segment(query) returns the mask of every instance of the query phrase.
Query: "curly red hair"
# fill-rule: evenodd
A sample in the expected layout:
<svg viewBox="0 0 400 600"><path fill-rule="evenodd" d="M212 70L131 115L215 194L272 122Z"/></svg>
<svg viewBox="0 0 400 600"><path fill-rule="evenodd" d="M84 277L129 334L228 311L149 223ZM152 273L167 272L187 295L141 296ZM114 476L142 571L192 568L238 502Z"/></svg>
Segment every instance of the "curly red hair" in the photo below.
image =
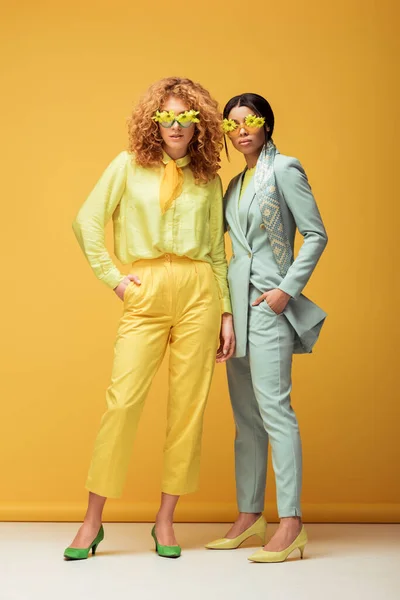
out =
<svg viewBox="0 0 400 600"><path fill-rule="evenodd" d="M163 104L169 96L176 96L187 104L189 110L194 109L199 111L200 122L196 124L195 132L188 148L191 159L191 167L196 183L205 183L213 179L220 167L220 157L223 135L221 125L221 115L219 111L217 102L212 98L208 91L199 84L185 78L169 77L161 80L152 85L144 95L128 120L129 140L129 151L135 155L136 163L143 167L148 167L160 165L162 161L162 138L159 130L159 126L152 118L156 111L162 109Z"/></svg>

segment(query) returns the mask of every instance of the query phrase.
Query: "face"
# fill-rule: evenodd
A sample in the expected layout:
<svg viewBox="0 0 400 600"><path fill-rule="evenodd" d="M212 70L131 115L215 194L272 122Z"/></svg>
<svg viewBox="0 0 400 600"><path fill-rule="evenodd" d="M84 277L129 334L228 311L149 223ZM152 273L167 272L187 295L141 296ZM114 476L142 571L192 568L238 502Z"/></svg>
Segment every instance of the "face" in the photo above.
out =
<svg viewBox="0 0 400 600"><path fill-rule="evenodd" d="M179 155L184 156L187 152L188 146L195 132L195 125L194 123L187 127L181 127L176 121L170 128L166 128L159 125L159 129L163 140L163 144L165 149L168 154L171 152L171 156L174 158ZM174 111L175 115L190 110L186 103L176 96L170 96L160 108L160 111Z"/></svg>
<svg viewBox="0 0 400 600"><path fill-rule="evenodd" d="M248 107L244 106L236 106L229 113L228 118L236 121L239 125L238 135L230 137L232 143L236 150L237 150L245 155L259 154L265 142L265 134L264 127L257 128L253 128L249 131L243 127L244 119L250 115L254 115L254 111Z"/></svg>

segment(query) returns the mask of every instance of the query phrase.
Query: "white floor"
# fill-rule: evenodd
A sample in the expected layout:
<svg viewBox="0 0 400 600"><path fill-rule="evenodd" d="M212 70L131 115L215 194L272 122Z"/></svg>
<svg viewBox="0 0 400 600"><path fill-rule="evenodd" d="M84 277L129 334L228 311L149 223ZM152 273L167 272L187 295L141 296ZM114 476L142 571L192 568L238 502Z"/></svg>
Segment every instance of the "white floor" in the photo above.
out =
<svg viewBox="0 0 400 600"><path fill-rule="evenodd" d="M246 561L254 546L250 541L246 546L234 551L209 551L201 548L207 541L223 535L227 528L225 524L176 524L176 534L183 548L182 558L175 560L161 559L154 553L149 524L105 524L105 538L95 557L85 561L69 562L63 560L62 553L74 535L77 525L72 523L0 523L0 600L198 600L254 600L400 600L400 525L307 525L310 543L306 548L304 560L300 560L297 552L285 563L273 565L253 564ZM271 536L276 526L271 525L268 532Z"/></svg>

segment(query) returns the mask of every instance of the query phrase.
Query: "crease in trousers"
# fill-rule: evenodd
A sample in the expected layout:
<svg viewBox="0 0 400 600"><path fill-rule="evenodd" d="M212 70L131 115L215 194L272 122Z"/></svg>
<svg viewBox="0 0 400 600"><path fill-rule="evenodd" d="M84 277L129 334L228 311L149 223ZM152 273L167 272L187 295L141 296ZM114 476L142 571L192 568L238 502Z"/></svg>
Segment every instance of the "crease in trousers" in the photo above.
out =
<svg viewBox="0 0 400 600"><path fill-rule="evenodd" d="M119 325L114 351L114 360L110 385L106 392L107 410L103 416L96 441L86 484L87 490L102 496L116 498L122 494L140 416L154 376L158 369L169 344L169 392L167 412L167 426L163 465L162 492L174 495L182 495L196 491L198 487L203 417L215 365L221 321L220 299L211 264L167 253L160 258L135 261L131 270L141 281L140 287L133 282L127 287L124 298L124 311Z"/></svg>
<svg viewBox="0 0 400 600"><path fill-rule="evenodd" d="M228 381L236 428L235 449L235 465L237 500L240 512L256 513L264 511L264 505L267 470L268 448L269 442L272 450L272 462L275 475L279 518L301 516L302 464L302 450L298 422L291 404L292 381L291 376L295 333L293 328L283 313L278 315L263 301L257 306L252 306L253 302L263 293L250 284L247 353L245 357L230 359L227 363Z"/></svg>

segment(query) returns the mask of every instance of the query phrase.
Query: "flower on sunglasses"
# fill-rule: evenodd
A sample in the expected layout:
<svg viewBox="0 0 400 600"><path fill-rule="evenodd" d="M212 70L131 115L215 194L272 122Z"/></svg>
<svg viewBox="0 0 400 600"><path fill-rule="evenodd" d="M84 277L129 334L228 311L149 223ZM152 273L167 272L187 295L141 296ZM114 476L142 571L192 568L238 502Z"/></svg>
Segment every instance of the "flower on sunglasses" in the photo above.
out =
<svg viewBox="0 0 400 600"><path fill-rule="evenodd" d="M176 120L180 123L186 123L190 122L194 123L198 123L200 122L199 118L197 118L198 113L199 115L199 111L196 111L192 109L193 110L186 111L180 114L176 117Z"/></svg>
<svg viewBox="0 0 400 600"><path fill-rule="evenodd" d="M255 127L260 128L264 126L265 122L265 118L263 117L259 117L255 115L249 115L245 117L245 124L249 127Z"/></svg>
<svg viewBox="0 0 400 600"><path fill-rule="evenodd" d="M175 114L173 110L169 111L163 111L161 112L157 110L155 115L152 118L154 121L159 123L170 122L174 120L175 118Z"/></svg>
<svg viewBox="0 0 400 600"><path fill-rule="evenodd" d="M238 124L232 119L228 119L224 118L222 122L222 129L224 133L228 133L234 131L238 126Z"/></svg>
<svg viewBox="0 0 400 600"><path fill-rule="evenodd" d="M176 116L174 110L168 111L163 111L161 112L157 110L155 114L152 118L155 122L162 123L170 123L176 120L178 123L185 124L190 122L193 123L199 123L200 121L198 117L199 111L192 110L183 112Z"/></svg>

